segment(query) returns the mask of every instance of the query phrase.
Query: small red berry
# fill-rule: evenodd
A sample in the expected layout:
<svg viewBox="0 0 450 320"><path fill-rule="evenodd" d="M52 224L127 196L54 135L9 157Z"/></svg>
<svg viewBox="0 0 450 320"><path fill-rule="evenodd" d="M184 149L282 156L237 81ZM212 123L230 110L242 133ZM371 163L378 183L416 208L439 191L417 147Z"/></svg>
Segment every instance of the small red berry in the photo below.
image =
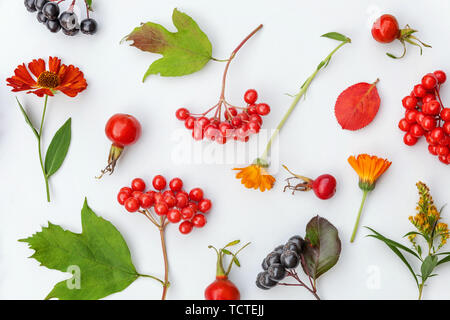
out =
<svg viewBox="0 0 450 320"><path fill-rule="evenodd" d="M415 85L413 90L416 97L418 97L423 98L427 93L427 89L421 84Z"/></svg>
<svg viewBox="0 0 450 320"><path fill-rule="evenodd" d="M428 149L430 153L430 154L435 155L437 155L437 146L432 145L428 145Z"/></svg>
<svg viewBox="0 0 450 320"><path fill-rule="evenodd" d="M410 129L409 131L414 137L418 138L422 136L425 132L423 128L418 124L413 124Z"/></svg>
<svg viewBox="0 0 450 320"><path fill-rule="evenodd" d="M423 77L421 82L425 89L430 90L434 89L437 85L438 84L438 80L436 76L432 73L429 73Z"/></svg>
<svg viewBox="0 0 450 320"><path fill-rule="evenodd" d="M408 132L408 133L405 134L403 139L405 144L409 146L415 145L417 143L418 139L412 135L412 134Z"/></svg>
<svg viewBox="0 0 450 320"><path fill-rule="evenodd" d="M400 120L398 125L399 129L403 131L408 132L411 126L411 124L404 118Z"/></svg>
<svg viewBox="0 0 450 320"><path fill-rule="evenodd" d="M249 120L249 116L246 112L242 112L238 114L237 117L238 117L243 121L245 122Z"/></svg>
<svg viewBox="0 0 450 320"><path fill-rule="evenodd" d="M450 108L443 108L441 112L440 111L440 116L443 121L450 121Z"/></svg>
<svg viewBox="0 0 450 320"><path fill-rule="evenodd" d="M142 191L133 191L132 193L132 197L135 197L133 198L139 199L143 193Z"/></svg>
<svg viewBox="0 0 450 320"><path fill-rule="evenodd" d="M211 200L207 199L202 199L198 204L198 210L202 212L202 213L206 213L207 212L211 209L212 205L212 204Z"/></svg>
<svg viewBox="0 0 450 320"><path fill-rule="evenodd" d="M230 136L231 133L233 128L231 124L227 122L221 122L219 125L219 130L221 134L223 137L227 137Z"/></svg>
<svg viewBox="0 0 450 320"><path fill-rule="evenodd" d="M172 223L178 223L181 219L181 215L180 210L176 209L170 209L167 214L167 219Z"/></svg>
<svg viewBox="0 0 450 320"><path fill-rule="evenodd" d="M242 121L241 118L237 117L233 117L235 118L232 118L231 122L232 126L235 126L233 127L237 128L242 125Z"/></svg>
<svg viewBox="0 0 450 320"><path fill-rule="evenodd" d="M425 116L421 122L422 127L427 131L431 131L432 130L436 127L436 122L434 118L430 116Z"/></svg>
<svg viewBox="0 0 450 320"><path fill-rule="evenodd" d="M203 190L200 188L195 188L191 190L189 194L189 198L194 201L201 201L203 198Z"/></svg>
<svg viewBox="0 0 450 320"><path fill-rule="evenodd" d="M250 105L247 109L247 113L250 115L257 114L257 111L256 106L257 105L254 104Z"/></svg>
<svg viewBox="0 0 450 320"><path fill-rule="evenodd" d="M175 197L175 196L169 194L165 194L167 195L164 195L163 201L167 204L169 208L170 208L174 207L177 203L177 201Z"/></svg>
<svg viewBox="0 0 450 320"><path fill-rule="evenodd" d="M257 133L260 131L260 126L258 122L254 121L250 121L249 120L248 125L249 132L256 134Z"/></svg>
<svg viewBox="0 0 450 320"><path fill-rule="evenodd" d="M189 117L190 113L186 108L179 108L176 112L176 118L179 120L183 121L187 119Z"/></svg>
<svg viewBox="0 0 450 320"><path fill-rule="evenodd" d="M425 114L422 112L418 112L416 116L416 122L419 124L421 124L424 118L425 118Z"/></svg>
<svg viewBox="0 0 450 320"><path fill-rule="evenodd" d="M124 187L122 188L121 188L119 192L124 192L130 195L130 197L133 191L130 187Z"/></svg>
<svg viewBox="0 0 450 320"><path fill-rule="evenodd" d="M195 227L199 228L203 227L206 223L206 218L201 214L196 214L192 219L192 223Z"/></svg>
<svg viewBox="0 0 450 320"><path fill-rule="evenodd" d="M129 197L124 203L124 206L127 211L132 212L136 212L139 208L140 207L139 200L133 197Z"/></svg>
<svg viewBox="0 0 450 320"><path fill-rule="evenodd" d="M263 121L262 120L261 116L257 114L252 114L254 115L250 115L249 120L250 121L254 121L260 124L261 127Z"/></svg>
<svg viewBox="0 0 450 320"><path fill-rule="evenodd" d="M160 216L166 215L169 209L168 205L164 202L160 202L155 204L154 209L155 213Z"/></svg>
<svg viewBox="0 0 450 320"><path fill-rule="evenodd" d="M416 118L418 113L418 111L414 109L412 110L407 110L405 113L405 117L406 121L407 121L412 124L417 122Z"/></svg>
<svg viewBox="0 0 450 320"><path fill-rule="evenodd" d="M244 95L244 101L248 104L254 104L257 100L258 96L257 91L253 89L250 89L246 91Z"/></svg>
<svg viewBox="0 0 450 320"><path fill-rule="evenodd" d="M152 182L153 187L157 190L163 190L166 186L166 180L162 175L158 175L156 176L155 176Z"/></svg>
<svg viewBox="0 0 450 320"><path fill-rule="evenodd" d="M435 95L431 93L427 93L422 99L422 103L424 104L430 101L435 100L436 100L436 96Z"/></svg>
<svg viewBox="0 0 450 320"><path fill-rule="evenodd" d="M157 203L163 202L163 201L164 195L163 197L162 193L158 192L155 192L154 195L154 202Z"/></svg>
<svg viewBox="0 0 450 320"><path fill-rule="evenodd" d="M375 40L382 43L389 43L393 41L398 38L400 32L398 23L396 18L389 14L384 14L378 18L374 23L371 30L372 35Z"/></svg>
<svg viewBox="0 0 450 320"><path fill-rule="evenodd" d="M450 149L446 146L444 146L440 145L442 146L438 146L436 150L438 155L443 156L448 156L446 155L450 154Z"/></svg>
<svg viewBox="0 0 450 320"><path fill-rule="evenodd" d="M181 209L187 206L189 202L189 199L187 195L182 193L178 193L176 196L177 203L176 206Z"/></svg>
<svg viewBox="0 0 450 320"><path fill-rule="evenodd" d="M261 104L257 104L256 108L259 115L264 116L270 113L270 107L269 105L264 103L259 103Z"/></svg>
<svg viewBox="0 0 450 320"><path fill-rule="evenodd" d="M131 183L131 187L133 191L144 191L146 186L146 185L143 179L139 178L134 178Z"/></svg>
<svg viewBox="0 0 450 320"><path fill-rule="evenodd" d="M189 221L183 221L179 226L179 231L183 234L187 234L191 232L193 228L193 224Z"/></svg>
<svg viewBox="0 0 450 320"><path fill-rule="evenodd" d="M196 121L194 117L190 116L188 116L185 120L185 127L190 130L194 128L195 121Z"/></svg>
<svg viewBox="0 0 450 320"><path fill-rule="evenodd" d="M169 182L169 186L172 191L177 192L181 190L183 186L183 183L181 179L179 178L174 178Z"/></svg>
<svg viewBox="0 0 450 320"><path fill-rule="evenodd" d="M431 139L438 142L438 143L443 139L445 138L445 133L443 129L439 127L436 128L432 130L430 135Z"/></svg>
<svg viewBox="0 0 450 320"><path fill-rule="evenodd" d="M448 121L444 123L442 127L446 134L450 135L450 121Z"/></svg>
<svg viewBox="0 0 450 320"><path fill-rule="evenodd" d="M440 84L444 83L446 80L446 73L444 71L438 70L439 71L435 71L434 74L436 77L439 83Z"/></svg>
<svg viewBox="0 0 450 320"><path fill-rule="evenodd" d="M194 212L195 213L197 213L198 209L198 207L196 203L191 201L191 202L188 203L188 207L192 209Z"/></svg>
<svg viewBox="0 0 450 320"><path fill-rule="evenodd" d="M130 194L126 192L120 191L122 192L119 192L117 196L117 201L118 199L119 204L124 205L125 201L129 198L130 198Z"/></svg>
<svg viewBox="0 0 450 320"><path fill-rule="evenodd" d="M440 113L441 109L441 105L438 101L434 100L428 102L423 105L423 112L430 115L436 115Z"/></svg>
<svg viewBox="0 0 450 320"><path fill-rule="evenodd" d="M181 215L183 220L188 220L192 219L195 214L194 210L190 207L186 207L181 210Z"/></svg>
<svg viewBox="0 0 450 320"><path fill-rule="evenodd" d="M415 97L409 96L407 96L402 99L402 105L407 109L414 109L417 105L417 99Z"/></svg>
<svg viewBox="0 0 450 320"><path fill-rule="evenodd" d="M139 198L140 206L145 209L150 208L154 203L154 197L151 195L147 193L143 193Z"/></svg>

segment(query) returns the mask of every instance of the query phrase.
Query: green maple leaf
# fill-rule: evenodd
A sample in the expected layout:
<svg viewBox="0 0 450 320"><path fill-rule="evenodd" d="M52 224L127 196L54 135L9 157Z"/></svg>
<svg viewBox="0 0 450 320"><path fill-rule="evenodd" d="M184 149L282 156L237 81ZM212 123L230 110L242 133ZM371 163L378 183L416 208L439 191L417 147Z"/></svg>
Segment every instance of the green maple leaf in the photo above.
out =
<svg viewBox="0 0 450 320"><path fill-rule="evenodd" d="M173 23L179 32L170 32L162 26L156 23L148 22L134 29L129 35L124 38L125 41L134 41L130 45L144 51L161 54L163 57L153 62L148 69L143 78L143 82L149 75L156 74L169 77L186 75L201 70L211 59L212 51L212 46L206 34L202 31L194 20L186 14L174 9L172 17Z"/></svg>
<svg viewBox="0 0 450 320"><path fill-rule="evenodd" d="M98 216L90 209L86 200L81 212L82 228L81 234L71 232L49 222L47 227L43 227L41 231L26 239L18 240L28 243L31 249L36 250L32 257L48 268L66 272L75 271L74 276L67 280L57 283L51 292L47 295L46 299L57 298L64 300L88 300L99 299L116 292L124 290L140 276L133 265L129 248L119 231L108 221Z"/></svg>

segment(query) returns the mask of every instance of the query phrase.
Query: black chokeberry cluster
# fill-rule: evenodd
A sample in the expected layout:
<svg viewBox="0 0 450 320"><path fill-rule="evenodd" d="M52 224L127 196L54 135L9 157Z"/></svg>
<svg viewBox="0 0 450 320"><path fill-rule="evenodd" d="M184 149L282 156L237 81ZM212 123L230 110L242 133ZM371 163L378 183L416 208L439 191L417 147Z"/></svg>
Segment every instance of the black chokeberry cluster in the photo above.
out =
<svg viewBox="0 0 450 320"><path fill-rule="evenodd" d="M45 24L49 31L53 33L57 33L61 30L66 35L73 36L79 33L80 31L85 34L91 35L95 33L97 29L97 22L88 16L88 17L79 23L77 15L73 11L74 5L76 1L73 2L67 10L61 13L59 2L55 2L54 0L24 0L25 6L29 12L37 12L37 20L41 23Z"/></svg>
<svg viewBox="0 0 450 320"><path fill-rule="evenodd" d="M293 273L292 270L298 267L301 261L301 255L305 246L305 240L300 236L297 235L290 238L286 244L278 246L266 256L262 263L262 267L264 271L259 273L256 280L256 286L261 289L267 290L275 286L288 275Z"/></svg>

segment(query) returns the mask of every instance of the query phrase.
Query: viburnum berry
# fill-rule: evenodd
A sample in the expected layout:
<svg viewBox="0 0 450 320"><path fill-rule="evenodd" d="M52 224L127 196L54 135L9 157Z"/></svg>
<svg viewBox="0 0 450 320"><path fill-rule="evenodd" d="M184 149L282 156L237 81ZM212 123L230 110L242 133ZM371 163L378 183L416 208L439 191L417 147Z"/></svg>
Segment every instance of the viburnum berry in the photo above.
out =
<svg viewBox="0 0 450 320"><path fill-rule="evenodd" d="M187 119L188 118L190 114L188 110L185 108L179 108L176 112L176 117L177 119L182 121Z"/></svg>
<svg viewBox="0 0 450 320"><path fill-rule="evenodd" d="M413 124L410 129L409 131L411 134L412 135L417 138L422 137L425 132L423 128L418 124Z"/></svg>
<svg viewBox="0 0 450 320"><path fill-rule="evenodd" d="M124 203L129 197L130 199L130 194L126 192L121 192L123 191L119 192L117 196L117 201L118 199L119 204L124 205Z"/></svg>
<svg viewBox="0 0 450 320"><path fill-rule="evenodd" d="M183 234L187 234L191 232L193 228L193 224L189 221L183 221L179 226L179 231Z"/></svg>
<svg viewBox="0 0 450 320"><path fill-rule="evenodd" d="M181 209L187 206L189 202L189 199L187 195L179 193L179 194L176 195L176 198L177 202L176 206Z"/></svg>
<svg viewBox="0 0 450 320"><path fill-rule="evenodd" d="M177 223L181 221L181 213L179 209L173 208L169 210L167 214L167 219L172 223Z"/></svg>
<svg viewBox="0 0 450 320"><path fill-rule="evenodd" d="M137 191L141 191L142 193L145 189L146 185L143 179L139 178L134 178L136 179L132 180L131 185L132 190Z"/></svg>
<svg viewBox="0 0 450 320"><path fill-rule="evenodd" d="M407 96L403 98L402 102L403 106L407 109L414 109L417 105L417 99L415 97L409 96Z"/></svg>
<svg viewBox="0 0 450 320"><path fill-rule="evenodd" d="M446 80L446 73L444 71L438 70L434 72L434 76L435 75L437 79L439 84L443 84Z"/></svg>
<svg viewBox="0 0 450 320"><path fill-rule="evenodd" d="M433 155L437 155L437 146L433 145L428 145L428 149L431 154Z"/></svg>
<svg viewBox="0 0 450 320"><path fill-rule="evenodd" d="M159 202L154 205L154 210L157 215L161 216L166 215L169 210L169 209L168 205L164 202Z"/></svg>
<svg viewBox="0 0 450 320"><path fill-rule="evenodd" d="M175 196L169 194L165 194L167 195L164 195L163 201L167 204L169 208L170 208L174 207L177 203L177 201L175 197Z"/></svg>
<svg viewBox="0 0 450 320"><path fill-rule="evenodd" d="M436 128L431 131L431 135L430 135L432 139L438 142L445 138L445 133L443 129L439 127L437 128Z"/></svg>
<svg viewBox="0 0 450 320"><path fill-rule="evenodd" d="M195 227L199 228L203 227L206 223L206 219L204 215L202 214L196 214L192 219L192 223Z"/></svg>
<svg viewBox="0 0 450 320"><path fill-rule="evenodd" d="M130 187L125 187L121 188L119 192L124 192L131 196L131 195L133 191Z"/></svg>
<svg viewBox="0 0 450 320"><path fill-rule="evenodd" d="M211 209L212 205L211 201L208 199L202 199L198 204L198 210L202 212L202 213L206 213L207 212Z"/></svg>
<svg viewBox="0 0 450 320"><path fill-rule="evenodd" d="M193 209L189 206L184 208L181 211L181 215L183 220L190 220L194 217L195 213Z"/></svg>
<svg viewBox="0 0 450 320"><path fill-rule="evenodd" d="M258 96L257 91L253 89L250 89L246 91L244 95L244 100L247 104L251 105L255 103L257 100Z"/></svg>
<svg viewBox="0 0 450 320"><path fill-rule="evenodd" d="M200 188L193 188L189 193L189 198L194 201L201 201L203 198L203 190Z"/></svg>
<svg viewBox="0 0 450 320"><path fill-rule="evenodd" d="M435 88L437 86L438 82L437 77L432 73L428 73L423 77L421 82L423 86L426 90L431 90Z"/></svg>
<svg viewBox="0 0 450 320"><path fill-rule="evenodd" d="M404 118L400 120L398 125L399 129L403 131L408 132L411 126L411 123L410 123Z"/></svg>
<svg viewBox="0 0 450 320"><path fill-rule="evenodd" d="M411 146L416 144L418 140L417 138L413 136L410 132L409 132L404 135L404 139L403 140L406 145Z"/></svg>
<svg viewBox="0 0 450 320"><path fill-rule="evenodd" d="M407 110L405 113L405 118L407 122L412 124L417 122L416 118L418 114L418 111L414 109L415 110Z"/></svg>
<svg viewBox="0 0 450 320"><path fill-rule="evenodd" d="M446 121L450 121L450 108L443 108L440 113L440 116L442 120L448 122Z"/></svg>
<svg viewBox="0 0 450 320"><path fill-rule="evenodd" d="M157 190L159 191L163 190L166 186L166 180L162 175L159 175L155 176L152 182L153 187Z"/></svg>
<svg viewBox="0 0 450 320"><path fill-rule="evenodd" d="M427 90L422 84L419 84L415 85L413 90L416 97L422 98L427 94Z"/></svg>
<svg viewBox="0 0 450 320"><path fill-rule="evenodd" d="M450 135L450 121L448 121L444 123L442 127L444 131L447 135Z"/></svg>
<svg viewBox="0 0 450 320"><path fill-rule="evenodd" d="M433 117L429 116L425 116L423 120L421 121L421 125L426 131L430 131L434 129L436 126L436 121Z"/></svg>
<svg viewBox="0 0 450 320"><path fill-rule="evenodd" d="M145 209L150 208L154 203L154 198L151 194L145 193L143 193L139 198L140 206Z"/></svg>
<svg viewBox="0 0 450 320"><path fill-rule="evenodd" d="M129 197L131 198L126 199L124 203L124 206L127 211L132 212L136 212L139 208L140 207L139 200L133 197Z"/></svg>

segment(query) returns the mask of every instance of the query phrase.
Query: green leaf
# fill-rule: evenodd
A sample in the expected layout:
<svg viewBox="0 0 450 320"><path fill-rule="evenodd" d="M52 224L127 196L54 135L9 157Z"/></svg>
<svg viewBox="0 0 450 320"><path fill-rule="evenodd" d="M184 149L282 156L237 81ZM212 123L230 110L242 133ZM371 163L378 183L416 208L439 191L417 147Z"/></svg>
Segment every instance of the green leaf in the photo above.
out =
<svg viewBox="0 0 450 320"><path fill-rule="evenodd" d="M86 0L86 3L88 7L88 10L92 11L92 0Z"/></svg>
<svg viewBox="0 0 450 320"><path fill-rule="evenodd" d="M233 262L239 267L241 267L240 263L236 256L233 257Z"/></svg>
<svg viewBox="0 0 450 320"><path fill-rule="evenodd" d="M349 41L349 38L342 34L337 32L332 32L324 34L320 37L324 37L339 41L345 42Z"/></svg>
<svg viewBox="0 0 450 320"><path fill-rule="evenodd" d="M108 221L98 216L88 207L86 199L81 214L82 230L81 234L71 232L49 222L47 227L43 227L41 231L26 239L18 240L27 243L36 252L30 257L35 259L48 268L66 272L71 269L79 270L79 286L74 288L70 283L76 283L77 279L73 278L57 283L45 299L57 298L64 300L89 300L98 299L123 290L139 277L133 264L128 246L119 231Z"/></svg>
<svg viewBox="0 0 450 320"><path fill-rule="evenodd" d="M449 255L442 259L438 262L437 261L437 265L444 264L442 263L450 262L450 253Z"/></svg>
<svg viewBox="0 0 450 320"><path fill-rule="evenodd" d="M225 254L228 255L234 255L228 250L223 248L221 251Z"/></svg>
<svg viewBox="0 0 450 320"><path fill-rule="evenodd" d="M236 245L240 243L240 240L237 240L233 241L229 243L225 246L225 248Z"/></svg>
<svg viewBox="0 0 450 320"><path fill-rule="evenodd" d="M381 238L383 239L379 239L385 242L389 245L396 247L405 251L413 255L420 260L422 260L418 254L409 248L394 241L385 237L379 233L372 229L368 227L365 227L374 233L376 235Z"/></svg>
<svg viewBox="0 0 450 320"><path fill-rule="evenodd" d="M186 14L174 9L172 17L173 23L179 32L170 32L162 26L156 23L148 22L136 28L128 35L123 39L127 41L133 41L132 46L144 51L161 54L164 58L154 61L144 75L143 82L149 75L156 74L169 77L186 75L201 70L208 63L211 58L212 52L212 46L206 34L202 31L194 20Z"/></svg>
<svg viewBox="0 0 450 320"><path fill-rule="evenodd" d="M71 117L61 127L55 134L48 148L45 159L45 170L47 177L52 176L61 166L67 154L70 145L71 137Z"/></svg>
<svg viewBox="0 0 450 320"><path fill-rule="evenodd" d="M423 284L432 273L435 267L437 266L438 260L437 256L429 256L431 255L427 256L423 262L421 268L421 272L422 282Z"/></svg>
<svg viewBox="0 0 450 320"><path fill-rule="evenodd" d="M22 113L24 117L26 122L32 130L37 139L39 139L39 135L37 130L34 127L25 110L19 101L17 97L16 96L16 100Z"/></svg>
<svg viewBox="0 0 450 320"><path fill-rule="evenodd" d="M310 220L306 227L306 234L305 239L307 243L303 253L305 260L305 265L303 265L304 271L314 279L316 279L335 265L339 258L341 250L341 242L338 235L338 231L327 219L316 216Z"/></svg>

